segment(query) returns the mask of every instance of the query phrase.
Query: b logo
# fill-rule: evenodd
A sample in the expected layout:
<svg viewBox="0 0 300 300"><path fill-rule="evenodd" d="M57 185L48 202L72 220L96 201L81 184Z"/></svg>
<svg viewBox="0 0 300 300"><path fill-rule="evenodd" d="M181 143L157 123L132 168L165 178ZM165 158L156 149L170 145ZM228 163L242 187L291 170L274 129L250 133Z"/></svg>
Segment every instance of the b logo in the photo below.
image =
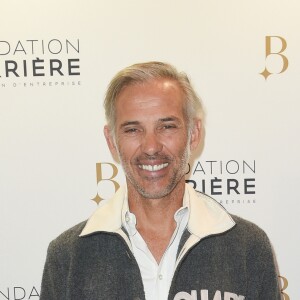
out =
<svg viewBox="0 0 300 300"><path fill-rule="evenodd" d="M290 300L290 298L284 291L287 289L288 285L288 281L285 277L281 276L278 277L282 280L283 285L282 283L282 287L280 291L284 298L284 300Z"/></svg>
<svg viewBox="0 0 300 300"><path fill-rule="evenodd" d="M105 162L103 163L96 163L96 169L97 187L100 181L109 181L113 183L115 191L113 192L116 192L120 186L117 181L113 180L113 178L115 178L118 173L118 169L117 166L112 163ZM102 170L103 172L103 166L106 166L104 165L111 167L112 171L112 174L106 178L105 179ZM105 198L100 197L98 191L97 194L92 200L99 204L100 201L104 199Z"/></svg>
<svg viewBox="0 0 300 300"><path fill-rule="evenodd" d="M266 49L265 53L266 65L264 70L260 74L266 79L272 74L278 74L282 73L286 71L288 67L288 60L286 56L282 54L286 49L287 47L287 43L285 39L279 36L266 36L265 39L265 45ZM282 66L280 71L278 72L270 72L268 68L267 67L267 58L276 55L280 57L282 62ZM279 44L280 49L278 49L274 53L271 48L273 47L274 49L274 43Z"/></svg>

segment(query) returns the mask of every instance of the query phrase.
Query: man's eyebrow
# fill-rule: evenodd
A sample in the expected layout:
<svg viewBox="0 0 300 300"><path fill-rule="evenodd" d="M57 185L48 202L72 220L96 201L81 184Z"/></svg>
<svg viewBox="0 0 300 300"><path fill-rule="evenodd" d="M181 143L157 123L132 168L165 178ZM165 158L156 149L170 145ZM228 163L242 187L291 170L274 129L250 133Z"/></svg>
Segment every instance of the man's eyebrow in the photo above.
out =
<svg viewBox="0 0 300 300"><path fill-rule="evenodd" d="M160 122L165 122L176 121L180 121L180 119L176 117L172 116L167 117L161 118L157 121ZM126 121L121 124L120 123L120 128L127 127L125 126L138 125L142 124L138 121Z"/></svg>
<svg viewBox="0 0 300 300"><path fill-rule="evenodd" d="M168 117L167 117L159 119L159 122L163 122L174 121L180 121L179 118L172 116Z"/></svg>
<svg viewBox="0 0 300 300"><path fill-rule="evenodd" d="M120 128L121 128L131 125L138 125L141 123L138 121L127 121L123 122L121 125L120 123Z"/></svg>

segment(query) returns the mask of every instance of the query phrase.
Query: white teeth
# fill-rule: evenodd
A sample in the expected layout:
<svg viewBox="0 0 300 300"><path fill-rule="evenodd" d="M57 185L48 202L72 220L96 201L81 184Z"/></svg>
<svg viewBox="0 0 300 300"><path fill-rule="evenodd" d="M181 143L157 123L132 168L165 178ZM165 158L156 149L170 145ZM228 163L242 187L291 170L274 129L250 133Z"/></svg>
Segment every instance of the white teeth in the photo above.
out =
<svg viewBox="0 0 300 300"><path fill-rule="evenodd" d="M165 164L155 165L139 165L139 169L140 168L144 170L151 171L158 171L168 166L168 163L163 163Z"/></svg>

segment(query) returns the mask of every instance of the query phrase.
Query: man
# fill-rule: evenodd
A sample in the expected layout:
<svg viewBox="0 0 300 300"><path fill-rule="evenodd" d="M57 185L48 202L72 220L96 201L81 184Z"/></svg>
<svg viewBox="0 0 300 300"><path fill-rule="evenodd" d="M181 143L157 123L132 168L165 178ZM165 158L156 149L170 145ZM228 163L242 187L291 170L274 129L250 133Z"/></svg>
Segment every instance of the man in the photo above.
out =
<svg viewBox="0 0 300 300"><path fill-rule="evenodd" d="M107 121L104 131L108 146L113 156L120 160L126 176L126 186L119 189L112 199L103 202L89 220L69 229L50 244L44 271L40 300L126 299L175 300L186 299L197 300L275 300L280 299L277 277L271 247L266 234L254 224L228 214L225 209L208 196L194 191L192 187L186 184L184 176L191 151L195 150L200 142L203 129L203 110L199 99L190 84L185 74L179 73L173 66L158 62L151 62L133 65L119 72L109 85L104 105Z"/></svg>

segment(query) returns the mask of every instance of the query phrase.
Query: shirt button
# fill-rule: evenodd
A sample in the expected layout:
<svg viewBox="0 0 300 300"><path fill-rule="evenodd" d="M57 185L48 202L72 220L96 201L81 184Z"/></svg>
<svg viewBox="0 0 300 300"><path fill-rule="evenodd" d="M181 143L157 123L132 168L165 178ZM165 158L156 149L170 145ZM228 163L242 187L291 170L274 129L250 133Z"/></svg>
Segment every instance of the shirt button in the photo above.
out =
<svg viewBox="0 0 300 300"><path fill-rule="evenodd" d="M128 216L126 216L125 221L128 222L130 221L130 217Z"/></svg>
<svg viewBox="0 0 300 300"><path fill-rule="evenodd" d="M162 280L163 279L163 275L161 274L158 276L159 280Z"/></svg>

